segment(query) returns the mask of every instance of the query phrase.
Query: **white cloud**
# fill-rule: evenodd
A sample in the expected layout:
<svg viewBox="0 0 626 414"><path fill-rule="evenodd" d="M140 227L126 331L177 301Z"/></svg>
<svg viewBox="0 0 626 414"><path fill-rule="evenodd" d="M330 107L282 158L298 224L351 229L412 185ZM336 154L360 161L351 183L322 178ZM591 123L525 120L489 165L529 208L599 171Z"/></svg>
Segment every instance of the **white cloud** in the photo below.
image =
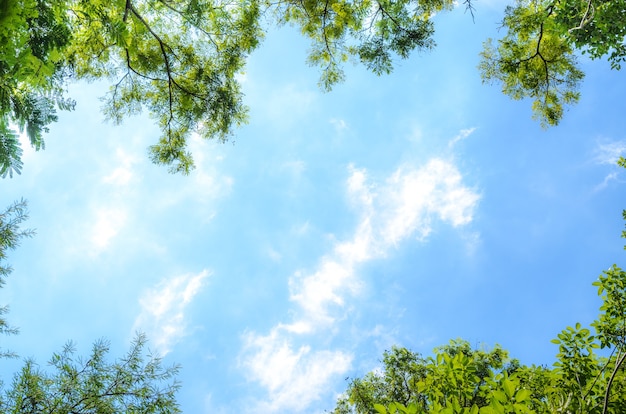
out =
<svg viewBox="0 0 626 414"><path fill-rule="evenodd" d="M618 172L614 171L606 175L603 181L599 184L594 187L593 191L596 192L600 191L604 189L608 186L610 182L618 180L619 176Z"/></svg>
<svg viewBox="0 0 626 414"><path fill-rule="evenodd" d="M101 208L96 210L94 223L91 234L92 249L90 250L90 254L94 255L100 253L108 247L112 240L120 231L124 226L126 222L127 216L125 209L121 208L112 207L108 208Z"/></svg>
<svg viewBox="0 0 626 414"><path fill-rule="evenodd" d="M353 357L345 352L324 350L318 351L312 351L310 346L305 345L294 349L288 338L283 334L282 327L278 325L268 336L261 336L253 334L247 334L244 339L244 350L253 349L254 358L247 360L246 366L250 371L251 376L258 379L262 386L267 389L270 397L267 401L261 402L255 411L262 412L284 411L291 412L303 411L314 401L319 398L322 392L327 391L329 380L349 369Z"/></svg>
<svg viewBox="0 0 626 414"><path fill-rule="evenodd" d="M89 188L84 199L84 204L71 206L78 211L69 229L63 229L68 253L92 259L106 252L116 252L128 254L139 249L157 249L161 252L167 251L168 247L165 239L156 236L154 223L162 221L164 217L169 217L172 210L184 204L187 215L202 224L210 222L215 216L215 204L221 198L228 195L233 185L233 178L218 171L222 155L219 146L193 135L189 142L197 167L188 177L168 174L164 171L156 171L156 177L145 177L146 170L155 168L145 159L126 149L112 147L112 155L92 162L96 167L93 176L87 176L80 184L85 188Z"/></svg>
<svg viewBox="0 0 626 414"><path fill-rule="evenodd" d="M107 175L103 177L102 182L105 183L121 187L127 185L134 177L133 165L136 161L134 157L130 155L119 147L116 151L116 155L119 165Z"/></svg>
<svg viewBox="0 0 626 414"><path fill-rule="evenodd" d="M131 205L128 201L128 194L130 190L128 186L135 177L135 173L133 169L136 159L121 148L117 148L115 160L111 159L110 165L117 165L107 174L102 176L101 182L109 186L97 193L99 200L93 202L99 204L93 211L93 216L89 221L93 224L90 238L91 244L88 254L92 256L97 255L109 248L115 237L120 233L127 223Z"/></svg>
<svg viewBox="0 0 626 414"><path fill-rule="evenodd" d="M386 181L379 185L368 183L367 170L350 167L346 190L351 203L359 210L360 218L353 236L348 240L336 243L332 251L320 259L318 266L313 272L305 274L298 272L289 279L290 299L297 307L290 313L295 316L291 322L278 324L265 336L252 333L245 335L241 362L249 374L249 379L257 382L268 390L268 400L260 404L264 411L302 411L327 388L328 382L349 369L352 358L349 353L330 350L312 350L310 345L293 346L296 339L309 338L316 333L331 338L338 322L344 319L349 309L349 299L359 292L361 284L358 274L358 266L374 259L384 257L399 243L415 235L423 240L432 230L433 220L438 219L455 227L469 223L480 196L463 185L461 175L454 165L442 159L434 159L420 168L407 165L397 169Z"/></svg>
<svg viewBox="0 0 626 414"><path fill-rule="evenodd" d="M178 340L186 334L185 310L202 287L209 274L208 270L204 270L198 274L187 274L163 281L154 288L145 292L139 300L142 309L135 321L135 330L141 330L147 332L161 355L167 354Z"/></svg>
<svg viewBox="0 0 626 414"><path fill-rule="evenodd" d="M345 120L337 118L331 118L329 122L333 125L337 133L340 133L345 131L349 128L348 125Z"/></svg>
<svg viewBox="0 0 626 414"><path fill-rule="evenodd" d="M75 204L71 205L72 223L68 230L63 229L66 239L67 252L73 255L77 254L83 257L93 258L108 250L116 249L118 243L125 240L119 235L134 224L133 202L136 198L138 180L135 169L137 161L136 157L131 156L124 150L117 148L114 156L101 158L95 162L99 167L94 174L95 178L87 174L82 183L85 187L89 186L90 191L85 191L84 204Z"/></svg>
<svg viewBox="0 0 626 414"><path fill-rule="evenodd" d="M596 148L594 152L594 162L601 164L608 164L615 165L620 156L626 155L626 141L611 141L607 142L599 143Z"/></svg>
<svg viewBox="0 0 626 414"><path fill-rule="evenodd" d="M472 127L474 128L465 129L461 130L458 135L451 139L448 144L449 148L451 148L455 146L459 141L463 140L473 133L476 129L476 128Z"/></svg>
<svg viewBox="0 0 626 414"><path fill-rule="evenodd" d="M379 236L383 237L385 245L394 245L413 234L417 234L417 238L425 238L431 231L431 218L436 216L456 227L471 221L473 209L480 197L470 189L462 185L462 177L454 165L440 159L433 159L425 166L419 169L408 167L402 167L395 172L388 181L381 197L384 204L383 208L379 210L380 221ZM386 249L390 246L382 246Z"/></svg>
<svg viewBox="0 0 626 414"><path fill-rule="evenodd" d="M280 262L282 258L282 255L272 247L270 245L268 248L267 246L266 252L268 256L272 261L276 262Z"/></svg>
<svg viewBox="0 0 626 414"><path fill-rule="evenodd" d="M125 185L129 183L132 178L132 172L128 168L122 167L118 167L110 174L103 178L103 182L111 184L120 185Z"/></svg>
<svg viewBox="0 0 626 414"><path fill-rule="evenodd" d="M619 176L622 171L621 167L616 166L619 158L626 155L626 141L623 140L619 141L608 141L599 142L594 151L593 162L602 165L610 165L611 171L607 174L602 182L595 186L594 191L600 191L607 187L610 182L618 180Z"/></svg>
<svg viewBox="0 0 626 414"><path fill-rule="evenodd" d="M231 190L235 180L231 177L219 172L216 167L224 158L220 150L219 144L214 143L202 138L194 133L189 140L189 148L193 156L196 169L191 173L193 182L191 185L185 186L187 192L195 198L195 200L202 202L211 201L228 194Z"/></svg>

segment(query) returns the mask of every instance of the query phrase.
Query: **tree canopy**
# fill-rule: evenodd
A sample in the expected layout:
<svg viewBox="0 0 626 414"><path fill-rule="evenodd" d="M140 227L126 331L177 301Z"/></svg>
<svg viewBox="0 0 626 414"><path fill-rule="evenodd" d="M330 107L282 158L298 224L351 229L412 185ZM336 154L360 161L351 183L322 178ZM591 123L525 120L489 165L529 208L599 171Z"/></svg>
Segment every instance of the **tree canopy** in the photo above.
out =
<svg viewBox="0 0 626 414"><path fill-rule="evenodd" d="M334 414L363 413L398 414L439 413L495 414L514 413L623 413L626 409L626 375L624 369L626 354L626 307L626 272L615 266L602 274L595 283L603 300L600 315L589 330L578 323L563 330L552 342L559 346L557 359L552 368L534 365L523 365L498 346L490 350L472 349L467 341L457 340L435 350L434 356L425 358L405 348L394 348L383 355L382 369L351 381L346 392L337 402ZM608 348L611 352L608 357L598 354L598 348Z"/></svg>
<svg viewBox="0 0 626 414"><path fill-rule="evenodd" d="M501 82L503 92L514 99L532 98L534 115L545 126L556 125L562 118L565 105L576 103L579 98L578 87L584 76L578 65L576 52L586 54L595 59L606 56L613 69L619 69L626 56L626 26L623 21L626 3L620 0L599 2L591 0L517 0L514 6L507 6L502 26L506 31L504 37L496 42L490 39L485 43L480 68L484 80Z"/></svg>
<svg viewBox="0 0 626 414"><path fill-rule="evenodd" d="M44 147L43 135L51 122L57 121L57 110L71 110L76 103L65 95L68 82L80 79L108 79L112 85L105 99L104 112L109 119L119 123L126 116L147 110L161 128L162 136L150 149L151 159L175 172L189 173L194 161L187 147L187 139L190 133L225 141L247 117L238 75L243 71L249 54L258 47L270 25L292 24L311 40L308 62L321 68L320 86L327 90L345 77L341 66L349 60L359 61L376 74L391 73L395 57L406 58L415 50L427 50L434 47L432 16L455 6L452 0L371 0L287 1L271 2L252 0L232 2L220 0L4 0L0 10L0 174L5 176L20 172L22 167L17 131L25 131L36 150ZM626 53L624 41L623 1L599 2L591 0L523 0L506 9L503 25L508 32L501 40L486 42L481 69L484 80L501 82L505 93L516 99L531 97L536 115L544 125L554 125L562 118L564 106L578 100L578 86L584 75L576 65L576 50L596 58L607 56L614 68L618 68ZM468 0L464 4L471 9L473 4Z"/></svg>
<svg viewBox="0 0 626 414"><path fill-rule="evenodd" d="M75 349L71 343L66 346L62 352L54 354L49 364L54 372L43 370L32 360L28 360L20 372L15 375L11 386L0 399L0 407L4 413L156 413L169 414L181 412L174 397L180 385L173 379L177 372L178 367L163 368L159 358L144 355L146 337L140 334L134 341L127 355L116 361L110 363L107 359L109 347L105 341L96 342L88 359L82 359L75 356Z"/></svg>

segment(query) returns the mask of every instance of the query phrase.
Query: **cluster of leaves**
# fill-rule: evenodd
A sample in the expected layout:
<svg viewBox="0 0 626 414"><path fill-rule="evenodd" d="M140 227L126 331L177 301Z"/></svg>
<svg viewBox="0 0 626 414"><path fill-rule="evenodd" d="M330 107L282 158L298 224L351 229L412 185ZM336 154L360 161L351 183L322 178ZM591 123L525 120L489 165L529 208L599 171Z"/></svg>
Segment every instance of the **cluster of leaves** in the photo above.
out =
<svg viewBox="0 0 626 414"><path fill-rule="evenodd" d="M499 347L489 351L472 349L467 341L455 340L448 345L436 349L434 356L425 358L404 348L394 348L384 354L382 372L368 373L364 378L352 380L345 395L339 398L334 414L363 413L404 413L408 414L423 413L487 413L530 412L532 411L520 411L522 407L531 407L539 404L539 399L530 388L525 385L531 377L536 384L544 375L544 368L532 367L536 372L524 371L524 375L518 374L522 369L518 361L509 359L507 352Z"/></svg>
<svg viewBox="0 0 626 414"><path fill-rule="evenodd" d="M31 237L34 233L31 229L22 230L19 225L27 219L26 201L22 200L12 204L2 212L0 212L0 288L4 285L6 279L12 271L11 266L6 263L7 255L9 251L15 249L19 244L21 239L27 237ZM0 334L13 334L17 333L17 329L12 327L6 320L4 316L8 311L8 306L0 306ZM14 357L15 353L0 348L0 358L7 357Z"/></svg>
<svg viewBox="0 0 626 414"><path fill-rule="evenodd" d="M567 37L577 49L595 59L606 56L613 69L620 69L622 63L626 58L626 25L624 25L623 17L626 10L626 1L622 0L601 1L585 0L562 0L555 3L556 12L554 18L558 25L567 29Z"/></svg>
<svg viewBox="0 0 626 414"><path fill-rule="evenodd" d="M299 26L303 34L312 40L312 49L309 55L308 62L322 68L320 84L327 91L335 84L344 79L342 64L352 58L356 58L376 74L386 74L392 72L394 55L406 59L412 51L431 49L435 44L432 38L434 28L431 18L435 13L453 8L454 2L450 0L402 0L398 1L382 0L371 0L349 1L344 0L312 1L298 1L288 0L277 3L275 12L280 22L293 24Z"/></svg>
<svg viewBox="0 0 626 414"><path fill-rule="evenodd" d="M614 69L619 69L626 56L626 25L622 22L626 4L623 0L610 1L578 0L518 0L515 5L506 8L502 26L508 32L495 44L491 38L485 43L479 67L484 80L488 82L496 81L502 84L503 93L515 99L532 98L534 116L545 126L557 125L562 118L565 107L579 101L578 87L584 76L577 63L576 52L587 54L594 59L606 56Z"/></svg>
<svg viewBox="0 0 626 414"><path fill-rule="evenodd" d="M71 343L60 353L54 354L49 364L55 372L42 371L33 361L27 361L20 373L16 374L11 387L0 401L1 411L5 413L163 413L171 414L180 412L174 397L180 385L176 381L172 381L178 370L177 366L166 368L162 367L161 359L148 355L147 361L144 355L146 340L143 335L138 335L126 356L115 362L110 362L106 359L109 349L108 344L102 340L93 346L89 359L85 361L74 356L75 350Z"/></svg>
<svg viewBox="0 0 626 414"><path fill-rule="evenodd" d="M382 371L369 373L365 377L352 380L345 396L339 399L334 414L390 412L408 410L409 413L438 412L462 412L460 407L487 406L490 401L490 390L498 383L508 379L508 372L517 367L517 361L510 361L506 352L498 347L490 351L474 350L464 340L451 341L449 345L437 348L433 357L423 358L418 354L403 348L394 348L384 354Z"/></svg>
<svg viewBox="0 0 626 414"><path fill-rule="evenodd" d="M146 108L157 121L164 133L158 143L150 148L151 158L155 163L169 165L171 171L187 173L193 166L191 155L186 148L186 139L190 133L195 132L206 138L225 140L235 127L246 119L246 110L242 103L242 92L235 75L242 71L248 55L258 44L263 34L259 25L260 6L257 0L246 0L234 3L229 1L180 0L116 1L74 1L69 4L70 22L74 30L71 44L66 51L68 65L77 77L91 79L108 78L114 82L106 99L105 115L117 122Z"/></svg>
<svg viewBox="0 0 626 414"><path fill-rule="evenodd" d="M25 132L34 148L39 149L44 148L43 133L48 131L47 126L57 119L56 109L72 109L74 102L64 97L64 86L68 75L63 68L63 48L70 43L70 31L64 1L38 0L7 0L2 2L0 9L0 174L3 178L21 172L22 164L18 133Z"/></svg>
<svg viewBox="0 0 626 414"><path fill-rule="evenodd" d="M453 414L499 414L562 413L601 414L626 412L626 375L624 362L626 358L626 272L615 265L602 274L594 284L602 301L599 317L591 324L591 329L583 327L578 323L563 330L553 341L560 348L553 367L520 365L519 361L510 359L505 351L498 347L488 351L472 349L467 342L456 340L446 346L436 349L433 357L425 358L404 348L395 348L384 354L382 369L351 381L345 394L339 398L334 414L366 413L370 414L421 414L430 413ZM612 351L608 357L598 355L598 348Z"/></svg>

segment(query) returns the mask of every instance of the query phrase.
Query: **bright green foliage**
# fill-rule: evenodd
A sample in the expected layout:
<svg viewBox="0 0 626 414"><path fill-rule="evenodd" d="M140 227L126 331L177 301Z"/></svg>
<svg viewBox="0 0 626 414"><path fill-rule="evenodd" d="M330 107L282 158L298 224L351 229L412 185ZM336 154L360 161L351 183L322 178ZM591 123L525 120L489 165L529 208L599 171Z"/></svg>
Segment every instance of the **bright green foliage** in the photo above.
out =
<svg viewBox="0 0 626 414"><path fill-rule="evenodd" d="M149 355L144 355L146 340L143 335L138 335L126 356L114 362L107 361L108 345L101 341L94 345L91 354L87 360L75 357L75 351L71 343L60 353L54 354L49 364L54 372L50 373L41 369L32 361L28 361L19 373L15 375L12 385L0 401L1 412L18 414L25 413L94 413L105 414L128 413L157 413L168 414L181 412L174 398L179 386L173 379L178 371L177 367L163 368L160 359Z"/></svg>
<svg viewBox="0 0 626 414"><path fill-rule="evenodd" d="M170 165L170 171L188 173L193 166L191 155L186 148L186 140L190 133L195 132L206 138L226 139L234 127L245 120L246 110L242 103L242 94L235 76L242 71L248 54L256 47L263 34L259 26L260 6L258 0L246 0L237 2L192 0L164 1L77 0L70 3L69 12L74 30L71 44L66 53L69 66L78 77L91 79L110 78L113 84L106 98L105 114L118 123L126 116L140 112L145 107L158 122L164 133L158 143L150 148L151 159L156 163Z"/></svg>
<svg viewBox="0 0 626 414"><path fill-rule="evenodd" d="M503 92L514 99L532 98L534 117L539 119L543 126L557 125L562 117L564 105L575 103L579 99L578 86L584 75L577 67L574 46L563 33L562 26L552 17L556 12L552 3L544 0L532 1L520 0L515 7L507 7L503 24L508 30L504 38L500 39L496 48L491 39L486 41L479 68L485 81L500 81Z"/></svg>
<svg viewBox="0 0 626 414"><path fill-rule="evenodd" d="M624 21L624 14L626 10L626 1L622 0L601 1L585 0L562 0L555 3L555 12L554 19L559 26L567 29L567 37L583 54L587 54L593 58L600 58L606 56L614 69L619 69L621 64L626 59L626 25Z"/></svg>
<svg viewBox="0 0 626 414"><path fill-rule="evenodd" d="M19 244L21 239L25 237L30 237L34 234L32 230L24 230L20 229L20 224L27 219L26 202L22 200L14 203L2 212L0 212L0 288L5 283L5 279L11 274L12 268L6 262L8 251L16 248ZM7 305L0 307L0 334L13 334L17 333L17 329L11 327L3 316L9 311ZM14 357L15 353L5 351L0 348L0 357Z"/></svg>
<svg viewBox="0 0 626 414"><path fill-rule="evenodd" d="M403 348L396 348L385 354L382 373L374 372L351 382L345 395L338 400L334 414L362 413L407 414L441 413L446 414L477 414L586 413L602 413L612 371L616 360L600 358L588 349L597 348L597 344L589 345L589 332L578 328L569 328L559 335L560 352L554 368L520 365L518 361L509 359L506 352L497 347L493 351L472 350L466 342L456 341L447 347L437 349L434 356L424 359L413 353L411 364L390 365L390 356L410 352ZM623 371L614 377L612 398L607 399L607 413L622 413L626 406Z"/></svg>
<svg viewBox="0 0 626 414"><path fill-rule="evenodd" d="M582 328L579 323L574 327L568 327L560 333L552 342L559 345L559 350L552 374L553 387L556 392L551 393L552 405L573 412L596 412L601 405L603 396L602 390L606 383L603 373L603 367L606 362L598 357L593 351L598 345L588 329Z"/></svg>
<svg viewBox="0 0 626 414"><path fill-rule="evenodd" d="M530 97L533 101L534 117L539 119L543 126L557 125L563 116L564 107L574 103L579 99L578 87L584 75L577 66L576 55L577 51L595 58L607 57L613 68L618 70L626 55L624 13L626 9L626 1L562 0L518 0L515 6L507 7L502 25L507 31L506 35L495 44L490 38L485 44L479 67L484 81L497 81L502 84L502 91L514 99Z"/></svg>
<svg viewBox="0 0 626 414"><path fill-rule="evenodd" d="M309 55L309 63L322 67L323 72L319 84L327 90L345 77L340 65L352 57L358 58L366 67L377 74L390 73L393 67L393 54L406 59L413 50L426 50L435 46L432 37L434 29L431 17L434 13L453 8L454 1L448 0L402 0L398 1L382 0L363 0L359 1L331 0L323 2L314 0L304 1L288 0L277 4L276 13L280 22L295 24L301 28L303 34L312 40L312 49Z"/></svg>
<svg viewBox="0 0 626 414"><path fill-rule="evenodd" d="M599 317L592 325L597 333L597 338L602 348L613 348L615 355L615 359L610 361L606 368L610 375L605 394L605 405L609 402L612 406L619 407L620 412L626 412L626 401L620 397L626 395L626 378L624 371L626 356L626 272L614 265L608 270L604 272L594 284L598 289L598 293L603 300ZM610 399L610 393L619 397L617 399Z"/></svg>
<svg viewBox="0 0 626 414"><path fill-rule="evenodd" d="M448 413L478 413L479 408L493 406L498 407L517 403L531 399L530 391L519 392L521 379L511 379L508 374L519 369L519 362L508 359L508 354L498 346L490 351L472 349L467 342L458 340L436 349L433 357L423 358L419 355L403 348L394 348L384 354L382 372L369 373L363 379L355 379L350 383L346 396L339 398L334 414L361 413Z"/></svg>
<svg viewBox="0 0 626 414"><path fill-rule="evenodd" d="M12 271L11 267L2 262L6 260L8 251L17 248L21 239L25 237L30 237L34 234L32 230L24 230L20 229L20 225L28 218L26 201L22 200L14 203L0 213L0 287L5 284L5 279Z"/></svg>
<svg viewBox="0 0 626 414"><path fill-rule="evenodd" d="M46 0L1 0L0 5L0 175L4 177L19 173L22 167L20 146L18 140L18 131L26 133L32 145L37 149L44 148L42 133L47 132L47 126L56 119L56 109L71 109L75 103L63 97L63 89L67 74L63 69L63 59L62 50L70 40L70 30L66 20L65 2Z"/></svg>

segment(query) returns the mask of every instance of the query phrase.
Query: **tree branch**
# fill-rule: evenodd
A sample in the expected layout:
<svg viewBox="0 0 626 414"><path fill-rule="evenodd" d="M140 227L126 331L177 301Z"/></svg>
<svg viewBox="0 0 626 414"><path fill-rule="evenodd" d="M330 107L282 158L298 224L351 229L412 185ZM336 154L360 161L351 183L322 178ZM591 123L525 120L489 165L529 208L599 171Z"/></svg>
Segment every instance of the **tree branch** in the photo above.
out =
<svg viewBox="0 0 626 414"><path fill-rule="evenodd" d="M610 392L611 387L617 372L623 363L626 358L626 351L620 357L618 352L618 358L614 369L607 383L604 400L602 414L606 414L608 409L608 404Z"/></svg>
<svg viewBox="0 0 626 414"><path fill-rule="evenodd" d="M595 13L595 9L592 4L592 0L588 0L587 2L587 6L586 10L581 19L581 21L579 25L575 27L568 29L568 33L572 33L573 31L582 29L587 24L593 19ZM590 11L591 12L591 16L589 16Z"/></svg>

